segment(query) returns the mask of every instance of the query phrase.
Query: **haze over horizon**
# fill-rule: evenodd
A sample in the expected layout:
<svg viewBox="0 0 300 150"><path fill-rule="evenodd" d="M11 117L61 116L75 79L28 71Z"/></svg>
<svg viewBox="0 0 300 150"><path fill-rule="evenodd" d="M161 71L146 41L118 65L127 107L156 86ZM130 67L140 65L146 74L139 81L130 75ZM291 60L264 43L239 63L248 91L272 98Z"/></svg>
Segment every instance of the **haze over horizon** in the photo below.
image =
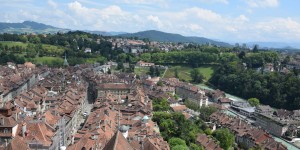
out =
<svg viewBox="0 0 300 150"><path fill-rule="evenodd" d="M300 10L296 7L300 5L300 1L276 0L178 0L154 0L150 1L146 0L103 0L99 1L93 0L60 0L62 1L54 0L41 1L35 0L12 0L8 1L0 0L1 4L1 11L0 22L21 22L27 20L39 22L57 27L75 30L114 31L131 32L129 33L147 30L157 30L165 32L181 34L187 36L196 36L209 38L229 42L251 42L255 41L268 42L292 42L299 43L300 39Z"/></svg>

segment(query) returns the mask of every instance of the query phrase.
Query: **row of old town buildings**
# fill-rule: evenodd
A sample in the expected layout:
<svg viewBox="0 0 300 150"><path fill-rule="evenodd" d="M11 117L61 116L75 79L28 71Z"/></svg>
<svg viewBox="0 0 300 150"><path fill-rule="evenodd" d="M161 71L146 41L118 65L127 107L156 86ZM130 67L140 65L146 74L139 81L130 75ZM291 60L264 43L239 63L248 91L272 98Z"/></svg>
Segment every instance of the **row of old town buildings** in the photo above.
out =
<svg viewBox="0 0 300 150"><path fill-rule="evenodd" d="M61 149L79 150L86 149L103 149L107 150L118 149L130 149L134 150L143 149L148 150L157 149L170 150L168 143L160 136L157 124L151 120L152 114L152 103L143 89L141 82L135 79L135 75L131 74L117 74L113 75L94 73L94 66L88 65L79 65L75 67L59 68L36 67L34 64L26 63L23 65L16 65L9 62L7 66L1 66L0 75L0 92L1 96L0 119L0 149L20 150L33 149L48 149L52 150Z"/></svg>
<svg viewBox="0 0 300 150"><path fill-rule="evenodd" d="M158 125L152 121L153 112L152 100L164 98L168 100L172 111L183 113L186 119L197 117L199 113L191 110L182 103L183 100L188 100L200 108L210 105L218 106L219 111L211 115L209 125L214 130L218 128L229 128L235 135L235 142L247 148L259 146L269 150L283 150L287 148L272 138L271 134L280 136L279 127L275 126L271 128L270 124L254 126L238 117L231 117L224 113L232 103L221 90L207 91L188 83L182 82L175 78L152 78L145 76L138 77L132 73L120 73L106 74L109 64L103 66L97 65L78 65L73 67L59 68L37 67L31 63L20 65L9 63L5 66L0 66L0 133L0 149L20 150L18 149L85 150L170 150L169 144L160 135ZM199 134L195 143L207 149L221 149L217 141L204 134ZM296 124L290 127L284 127L285 132L297 128ZM285 118L292 117L300 113L296 112L286 114ZM282 111L272 115L284 115ZM146 62L140 62L141 67ZM253 113L248 117L255 117ZM258 119L257 122L264 123ZM266 113L256 113L262 115Z"/></svg>

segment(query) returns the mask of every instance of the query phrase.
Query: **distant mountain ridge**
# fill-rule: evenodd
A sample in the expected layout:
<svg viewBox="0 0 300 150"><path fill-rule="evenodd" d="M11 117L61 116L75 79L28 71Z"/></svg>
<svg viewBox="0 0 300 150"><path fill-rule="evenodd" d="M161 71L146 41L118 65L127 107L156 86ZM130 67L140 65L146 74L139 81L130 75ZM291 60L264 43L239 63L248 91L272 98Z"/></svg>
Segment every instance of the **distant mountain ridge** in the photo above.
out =
<svg viewBox="0 0 300 150"><path fill-rule="evenodd" d="M256 44L259 45L260 48L268 48L283 49L300 49L300 43L293 43L277 42L250 42L246 44L250 46L250 47Z"/></svg>
<svg viewBox="0 0 300 150"><path fill-rule="evenodd" d="M204 44L208 43L213 44L220 46L231 47L231 45L227 43L213 40L201 37L197 37L193 36L189 37L187 36L183 36L179 34L169 33L153 30L147 30L149 31L145 31L134 33L130 33L117 35L117 36L126 37L136 37L141 39L146 38L147 38L150 40L164 42L190 42L200 44Z"/></svg>
<svg viewBox="0 0 300 150"><path fill-rule="evenodd" d="M101 35L106 36L114 36L122 34L128 34L125 32L112 32L100 31L96 31L84 30L84 32L88 32L88 33Z"/></svg>
<svg viewBox="0 0 300 150"><path fill-rule="evenodd" d="M32 21L25 21L21 23L6 23L0 22L0 33L18 33L16 34L25 33L51 33L62 32L71 31L67 29L63 29L55 27L41 23L39 23Z"/></svg>
<svg viewBox="0 0 300 150"><path fill-rule="evenodd" d="M214 40L202 37L184 36L179 34L169 33L153 30L144 31L135 33L117 32L96 31L84 30L80 30L89 33L96 34L106 36L113 36L130 37L147 38L153 41L170 42L191 42L201 44L211 43L216 45L228 47L232 47L233 46L225 42L221 42L217 40ZM16 33L14 34L28 33L45 34L49 33L66 32L74 30L60 28L45 24L32 21L25 21L21 23L10 23L0 22L0 33ZM284 49L300 49L300 43L294 43L274 42L249 42L246 44L250 47L257 43L261 48L269 47L267 48Z"/></svg>

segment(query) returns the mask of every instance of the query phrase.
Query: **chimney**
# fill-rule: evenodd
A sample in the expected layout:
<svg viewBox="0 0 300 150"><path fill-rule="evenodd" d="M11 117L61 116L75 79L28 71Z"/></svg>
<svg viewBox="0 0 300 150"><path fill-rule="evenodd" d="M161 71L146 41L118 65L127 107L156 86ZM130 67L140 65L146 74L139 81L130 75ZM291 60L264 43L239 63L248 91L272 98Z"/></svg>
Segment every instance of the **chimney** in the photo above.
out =
<svg viewBox="0 0 300 150"><path fill-rule="evenodd" d="M42 116L42 120L45 124L46 120L45 116Z"/></svg>
<svg viewBox="0 0 300 150"><path fill-rule="evenodd" d="M71 143L72 146L74 143L74 136L72 136Z"/></svg>
<svg viewBox="0 0 300 150"><path fill-rule="evenodd" d="M22 124L22 137L25 137L26 135L26 123Z"/></svg>
<svg viewBox="0 0 300 150"><path fill-rule="evenodd" d="M16 113L15 116L15 120L18 121L18 113Z"/></svg>

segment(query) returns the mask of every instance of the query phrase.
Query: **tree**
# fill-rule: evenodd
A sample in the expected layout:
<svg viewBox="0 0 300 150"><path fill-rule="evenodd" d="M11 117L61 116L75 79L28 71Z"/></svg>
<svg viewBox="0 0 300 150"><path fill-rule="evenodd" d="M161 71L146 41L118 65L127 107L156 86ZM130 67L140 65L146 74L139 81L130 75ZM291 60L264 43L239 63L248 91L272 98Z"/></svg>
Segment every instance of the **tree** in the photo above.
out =
<svg viewBox="0 0 300 150"><path fill-rule="evenodd" d="M167 99L163 98L164 99L154 99L153 102L153 110L156 111L168 111L170 108L169 104Z"/></svg>
<svg viewBox="0 0 300 150"><path fill-rule="evenodd" d="M169 143L171 149L172 149L176 146L181 145L186 147L186 142L180 138L176 138L174 137L170 139L169 139L168 143Z"/></svg>
<svg viewBox="0 0 300 150"><path fill-rule="evenodd" d="M190 73L191 77L193 82L198 83L202 83L204 78L204 77L197 68L194 68Z"/></svg>
<svg viewBox="0 0 300 150"><path fill-rule="evenodd" d="M134 64L130 64L129 67L128 73L129 72L134 72L135 68L135 65Z"/></svg>
<svg viewBox="0 0 300 150"><path fill-rule="evenodd" d="M246 56L246 55L245 51L241 51L238 55L239 58L242 59Z"/></svg>
<svg viewBox="0 0 300 150"><path fill-rule="evenodd" d="M109 68L107 72L109 74L111 74L111 69Z"/></svg>
<svg viewBox="0 0 300 150"><path fill-rule="evenodd" d="M163 82L162 81L158 81L157 84L157 86L163 86Z"/></svg>
<svg viewBox="0 0 300 150"><path fill-rule="evenodd" d="M191 150L203 150L203 148L202 147L197 145L193 143L191 143L189 147L190 149Z"/></svg>
<svg viewBox="0 0 300 150"><path fill-rule="evenodd" d="M127 55L124 53L120 54L117 56L117 62L120 62L125 63L126 59L127 59Z"/></svg>
<svg viewBox="0 0 300 150"><path fill-rule="evenodd" d="M155 74L158 78L160 75L160 71L158 67L155 67Z"/></svg>
<svg viewBox="0 0 300 150"><path fill-rule="evenodd" d="M124 67L123 62L118 62L117 66L117 70L124 70Z"/></svg>
<svg viewBox="0 0 300 150"><path fill-rule="evenodd" d="M248 103L252 106L254 107L259 105L260 103L259 99L255 98L250 98L249 100L248 98Z"/></svg>
<svg viewBox="0 0 300 150"><path fill-rule="evenodd" d="M234 143L234 135L226 128L222 129L219 129L214 132L213 135L220 143L220 145L223 149L228 150Z"/></svg>
<svg viewBox="0 0 300 150"><path fill-rule="evenodd" d="M20 36L20 41L26 43L28 40L29 39L25 36Z"/></svg>
<svg viewBox="0 0 300 150"><path fill-rule="evenodd" d="M212 106L208 106L206 107L202 107L199 109L200 113L200 118L204 120L205 121L209 121L209 116L218 110L217 109L217 108Z"/></svg>
<svg viewBox="0 0 300 150"><path fill-rule="evenodd" d="M253 51L254 53L258 52L259 45L258 47L257 43L256 45L254 45Z"/></svg>
<svg viewBox="0 0 300 150"><path fill-rule="evenodd" d="M174 72L175 78L179 78L178 66L177 68L176 66Z"/></svg>
<svg viewBox="0 0 300 150"><path fill-rule="evenodd" d="M151 77L155 76L155 68L152 66L150 66L149 72L150 76L153 76Z"/></svg>
<svg viewBox="0 0 300 150"><path fill-rule="evenodd" d="M259 145L254 147L253 147L248 150L263 150L263 148Z"/></svg>
<svg viewBox="0 0 300 150"><path fill-rule="evenodd" d="M300 131L298 129L297 134L297 138L300 138Z"/></svg>
<svg viewBox="0 0 300 150"><path fill-rule="evenodd" d="M177 145L174 147L170 149L173 150L188 150L190 149L186 146L182 145Z"/></svg>
<svg viewBox="0 0 300 150"><path fill-rule="evenodd" d="M197 136L201 131L197 125L193 123L189 120L187 120L183 122L180 126L181 128L179 129L181 133L180 138L186 141L187 144L194 143L196 140Z"/></svg>
<svg viewBox="0 0 300 150"><path fill-rule="evenodd" d="M194 105L196 104L188 99L185 99L184 101L184 105L185 105L190 109L195 110L193 111L198 111L200 107L198 105Z"/></svg>
<svg viewBox="0 0 300 150"><path fill-rule="evenodd" d="M212 134L212 130L209 128L208 128L203 132L207 135L211 135Z"/></svg>
<svg viewBox="0 0 300 150"><path fill-rule="evenodd" d="M167 120L163 120L160 125L160 129L162 130L162 133L165 133L165 137L163 138L168 139L171 137L175 136L175 135L177 128L177 127L174 121L170 119L165 119ZM184 142L185 144L185 141Z"/></svg>
<svg viewBox="0 0 300 150"><path fill-rule="evenodd" d="M285 64L289 63L291 59L289 55L285 57L282 63Z"/></svg>
<svg viewBox="0 0 300 150"><path fill-rule="evenodd" d="M41 42L40 38L38 36L35 36L31 37L29 41L32 43L37 44Z"/></svg>
<svg viewBox="0 0 300 150"><path fill-rule="evenodd" d="M290 137L288 136L292 136L292 131L291 130L287 130L285 133L285 136Z"/></svg>
<svg viewBox="0 0 300 150"><path fill-rule="evenodd" d="M147 62L150 62L151 60L151 54L149 53L144 53L143 54L142 53L140 57L143 61Z"/></svg>

